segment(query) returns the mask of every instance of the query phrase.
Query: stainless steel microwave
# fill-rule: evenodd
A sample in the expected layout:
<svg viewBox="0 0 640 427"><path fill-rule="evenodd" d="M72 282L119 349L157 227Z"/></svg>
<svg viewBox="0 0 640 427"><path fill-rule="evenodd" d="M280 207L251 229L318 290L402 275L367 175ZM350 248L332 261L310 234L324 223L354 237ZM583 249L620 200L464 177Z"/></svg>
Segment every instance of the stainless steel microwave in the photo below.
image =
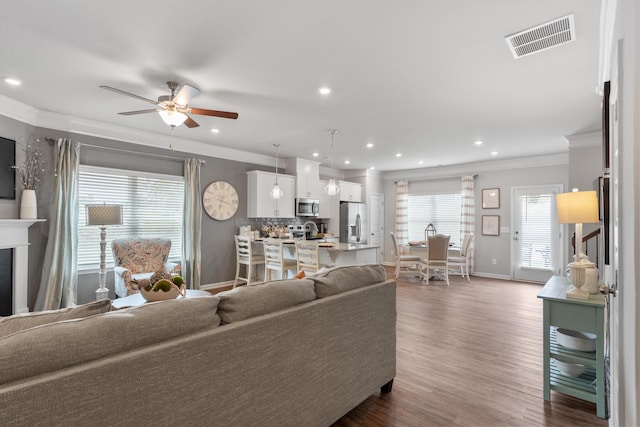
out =
<svg viewBox="0 0 640 427"><path fill-rule="evenodd" d="M301 217L319 217L319 201L315 199L302 198L298 198L296 201L296 216Z"/></svg>

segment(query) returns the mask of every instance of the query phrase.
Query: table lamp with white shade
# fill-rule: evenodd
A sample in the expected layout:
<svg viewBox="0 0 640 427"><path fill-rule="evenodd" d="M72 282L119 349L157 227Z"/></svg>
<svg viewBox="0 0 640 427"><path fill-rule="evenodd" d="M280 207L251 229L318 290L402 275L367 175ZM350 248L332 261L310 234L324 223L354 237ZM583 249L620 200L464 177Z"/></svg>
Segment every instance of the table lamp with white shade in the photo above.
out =
<svg viewBox="0 0 640 427"><path fill-rule="evenodd" d="M99 226L101 231L100 234L100 260L99 283L99 287L96 291L96 299L108 298L109 292L105 285L106 281L106 226L111 225L118 225L122 224L122 206L113 204L112 205L102 204L97 205L86 205L86 220L87 226Z"/></svg>
<svg viewBox="0 0 640 427"><path fill-rule="evenodd" d="M599 223L598 212L598 203L596 191L575 191L556 195L558 218L559 224L575 224L575 253L574 260L569 265L569 275L573 288L566 293L567 298L584 299L589 299L589 295L598 293L598 273L594 263L590 261L583 250L582 236L582 223Z"/></svg>

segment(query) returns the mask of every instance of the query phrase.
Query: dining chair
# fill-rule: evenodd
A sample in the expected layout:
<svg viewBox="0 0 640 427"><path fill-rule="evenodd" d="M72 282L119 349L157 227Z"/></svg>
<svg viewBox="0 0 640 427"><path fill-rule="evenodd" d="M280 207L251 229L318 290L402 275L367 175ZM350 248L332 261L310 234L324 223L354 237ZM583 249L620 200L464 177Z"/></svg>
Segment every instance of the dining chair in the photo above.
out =
<svg viewBox="0 0 640 427"><path fill-rule="evenodd" d="M280 273L280 278L286 278L285 272L289 270L294 271L297 266L297 259L284 258L284 253L283 240L275 238L267 238L263 240L265 265L265 281L271 280L271 274L272 270L279 271Z"/></svg>
<svg viewBox="0 0 640 427"><path fill-rule="evenodd" d="M318 242L315 240L307 240L301 239L295 241L297 264L297 272L303 271L312 273L317 271L324 266L320 264Z"/></svg>
<svg viewBox="0 0 640 427"><path fill-rule="evenodd" d="M426 259L425 258L421 259L421 275L423 280L426 280L426 284L429 284L430 271L432 270L441 274L445 279L447 286L449 286L448 267L448 253L450 236L439 234L432 236L428 236L428 255Z"/></svg>
<svg viewBox="0 0 640 427"><path fill-rule="evenodd" d="M257 270L254 270L254 266L262 265L265 264L265 258L263 254L257 254L253 252L251 239L247 236L243 235L235 235L236 256L236 273L233 288L235 288L239 280L243 281L248 285L255 276L257 276ZM240 266L245 264L246 277L240 277Z"/></svg>
<svg viewBox="0 0 640 427"><path fill-rule="evenodd" d="M474 237L474 233L469 233L464 236L462 245L460 249L460 256L448 256L448 260L449 268L460 268L460 271L463 278L466 276L467 280L471 281L469 275L471 256L471 252L470 247Z"/></svg>
<svg viewBox="0 0 640 427"><path fill-rule="evenodd" d="M393 254L395 261L396 266L395 271L395 277L398 278L400 273L400 269L409 269L414 267L419 273L421 264L421 257L414 255L402 255L402 248L398 244L394 232L390 232L393 244Z"/></svg>

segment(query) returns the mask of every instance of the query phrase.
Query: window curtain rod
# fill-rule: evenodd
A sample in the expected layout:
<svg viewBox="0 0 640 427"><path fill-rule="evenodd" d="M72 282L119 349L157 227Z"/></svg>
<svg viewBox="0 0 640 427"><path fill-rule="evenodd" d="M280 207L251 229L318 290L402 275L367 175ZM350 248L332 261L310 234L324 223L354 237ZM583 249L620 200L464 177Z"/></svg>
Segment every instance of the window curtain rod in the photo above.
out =
<svg viewBox="0 0 640 427"><path fill-rule="evenodd" d="M158 158L162 158L174 160L184 161L187 157L182 157L166 155L151 153L146 153L138 151L119 148L110 147L98 145L83 143L79 143L81 147L83 146L100 149L120 152L130 154L134 154L141 155ZM56 139L48 137L44 139L49 143L55 143ZM206 164L206 161L202 159L198 159L202 164Z"/></svg>
<svg viewBox="0 0 640 427"><path fill-rule="evenodd" d="M448 181L457 179L461 179L465 176L469 176L467 175L457 175L455 176L451 176L435 178L428 179L428 178L423 179L411 180L407 180L408 183L435 182L442 181ZM477 173L470 175L474 178L475 178L479 175ZM400 181L394 181L394 184L396 184Z"/></svg>

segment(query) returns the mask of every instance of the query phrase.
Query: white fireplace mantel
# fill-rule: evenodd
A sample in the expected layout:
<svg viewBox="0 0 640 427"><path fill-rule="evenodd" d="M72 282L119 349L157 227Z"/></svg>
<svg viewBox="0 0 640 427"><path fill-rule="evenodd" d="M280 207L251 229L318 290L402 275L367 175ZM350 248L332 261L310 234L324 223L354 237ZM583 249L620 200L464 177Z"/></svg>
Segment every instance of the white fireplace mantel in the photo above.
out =
<svg viewBox="0 0 640 427"><path fill-rule="evenodd" d="M37 222L43 222L47 220L43 219L32 219L28 220L18 219L0 219L0 249L14 249L13 262L13 300L12 302L13 314L28 312L27 298L28 284L28 230L30 226Z"/></svg>

